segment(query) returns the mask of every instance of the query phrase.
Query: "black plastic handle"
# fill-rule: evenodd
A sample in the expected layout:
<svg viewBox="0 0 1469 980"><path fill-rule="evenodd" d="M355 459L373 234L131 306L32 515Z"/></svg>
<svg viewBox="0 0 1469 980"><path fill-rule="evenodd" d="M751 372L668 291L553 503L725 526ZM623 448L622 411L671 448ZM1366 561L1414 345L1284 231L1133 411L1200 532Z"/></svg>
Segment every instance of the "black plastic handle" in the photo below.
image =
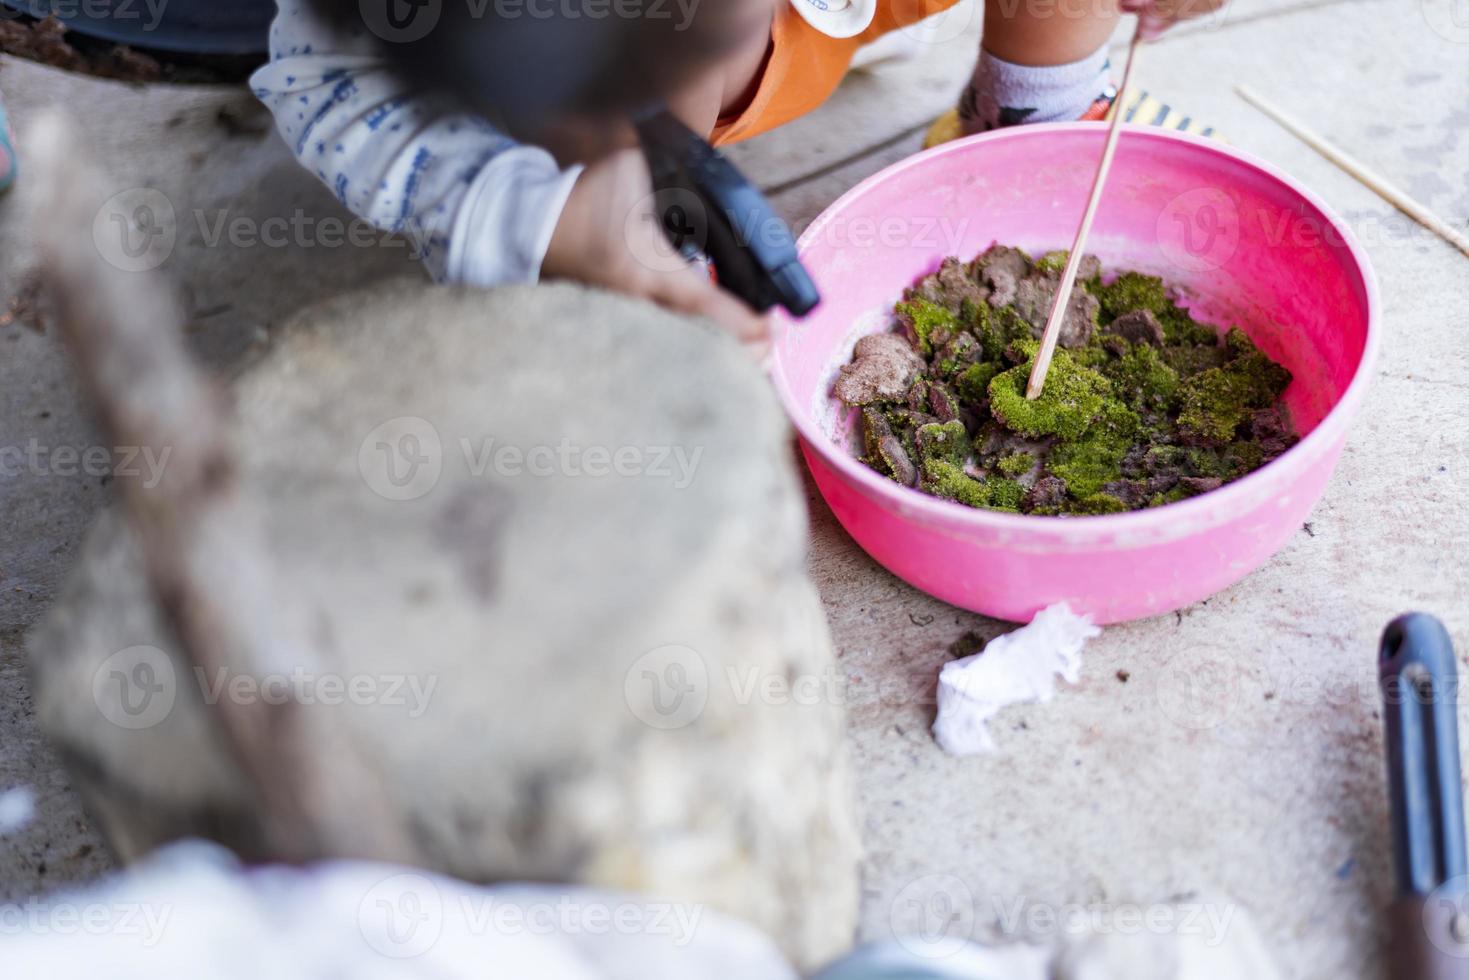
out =
<svg viewBox="0 0 1469 980"><path fill-rule="evenodd" d="M737 168L703 139L661 107L642 113L635 121L656 190L666 196L659 204L659 219L666 236L682 251L693 242L713 263L720 286L762 313L779 304L799 318L820 304L820 293L799 258L793 235L762 194Z"/></svg>
<svg viewBox="0 0 1469 980"><path fill-rule="evenodd" d="M1457 719L1458 685L1456 658L1451 638L1439 619L1416 612L1394 620L1383 633L1379 654L1379 668L1383 697L1393 841L1400 895L1425 895L1449 881L1466 875L1466 849Z"/></svg>

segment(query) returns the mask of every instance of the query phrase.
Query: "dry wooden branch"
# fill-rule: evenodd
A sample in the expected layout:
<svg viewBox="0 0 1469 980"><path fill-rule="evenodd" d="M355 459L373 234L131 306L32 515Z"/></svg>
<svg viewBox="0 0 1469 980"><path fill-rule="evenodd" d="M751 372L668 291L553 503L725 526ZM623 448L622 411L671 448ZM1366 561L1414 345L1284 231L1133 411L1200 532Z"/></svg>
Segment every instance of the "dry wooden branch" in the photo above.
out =
<svg viewBox="0 0 1469 980"><path fill-rule="evenodd" d="M1328 160L1408 216L1469 256L1469 234L1451 225L1381 175L1322 136L1249 86L1241 85L1235 88L1239 95L1314 149Z"/></svg>
<svg viewBox="0 0 1469 980"><path fill-rule="evenodd" d="M258 512L237 478L231 416L222 392L192 364L181 340L184 316L170 283L152 271L128 271L104 255L93 229L110 189L68 121L59 112L37 122L28 141L34 160L31 179L40 185L36 215L44 281L53 298L58 323L104 431L116 444L170 450L161 480L151 490L140 480L120 480L124 503L155 596L189 666L213 677L222 670L233 674L320 673L317 653L277 611ZM276 856L289 862L340 855L411 863L414 854L398 808L342 723L291 700L274 705L257 698L246 704L224 696L212 708L241 769L257 792L264 832Z"/></svg>

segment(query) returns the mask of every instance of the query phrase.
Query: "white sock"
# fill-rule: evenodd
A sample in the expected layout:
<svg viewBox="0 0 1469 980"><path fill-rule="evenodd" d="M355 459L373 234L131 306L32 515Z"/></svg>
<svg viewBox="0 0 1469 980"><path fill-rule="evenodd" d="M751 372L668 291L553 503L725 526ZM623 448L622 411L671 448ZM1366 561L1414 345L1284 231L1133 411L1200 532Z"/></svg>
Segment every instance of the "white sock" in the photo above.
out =
<svg viewBox="0 0 1469 980"><path fill-rule="evenodd" d="M1110 64L1105 45L1088 58L1065 65L1036 67L1012 64L982 50L973 76L960 101L959 114L965 133L971 134L1023 123L1071 121L1079 119L1099 98L1116 96L1116 90L1110 76Z"/></svg>

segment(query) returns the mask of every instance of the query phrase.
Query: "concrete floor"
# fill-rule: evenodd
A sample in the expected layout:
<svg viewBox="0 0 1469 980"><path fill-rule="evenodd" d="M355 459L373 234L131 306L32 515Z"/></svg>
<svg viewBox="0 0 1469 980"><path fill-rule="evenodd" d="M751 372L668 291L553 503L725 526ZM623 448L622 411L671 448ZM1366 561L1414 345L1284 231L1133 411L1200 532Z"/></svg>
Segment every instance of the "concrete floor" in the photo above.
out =
<svg viewBox="0 0 1469 980"><path fill-rule="evenodd" d="M1415 226L1235 96L1232 85L1249 81L1367 161L1459 228L1469 220L1468 28L1451 0L1398 5L1387 0L1238 0L1225 16L1181 31L1147 52L1141 83L1307 183L1347 218L1376 263L1387 333L1379 376L1323 503L1280 555L1240 585L1176 615L1110 629L1089 648L1081 683L1044 708L1012 710L1001 718L998 754L959 762L942 755L926 732L932 710L923 697L878 696L901 678L933 678L951 642L971 629L991 636L1003 627L930 600L885 573L854 546L813 496L812 566L836 634L844 672L861 692L850 719L867 849L863 934L875 938L921 926L948 935L1045 934L1045 911L1098 903L1150 905L1192 895L1222 895L1255 918L1287 977L1375 976L1386 971L1377 916L1392 891L1373 654L1383 624L1408 608L1439 613L1469 653L1469 387L1462 379L1469 260ZM0 82L22 126L40 104L65 104L81 118L124 188L157 187L187 216L337 215L333 200L296 169L242 92L214 89L130 89L0 58ZM40 795L40 820L19 836L0 839L0 900L99 874L110 861L34 727L26 694L20 636L52 600L90 517L107 493L97 481L32 473L0 482L0 789L24 783ZM921 126L949 104L972 59L980 16L967 5L948 18L918 59L856 75L822 111L733 153L799 227L854 183L917 149ZM413 271L403 249L216 248L189 233L167 267L191 289L197 350L212 365L227 372L293 308L354 285ZM0 327L0 445L89 445L54 337L15 324ZM14 295L32 261L20 218L25 191L0 204L0 296Z"/></svg>

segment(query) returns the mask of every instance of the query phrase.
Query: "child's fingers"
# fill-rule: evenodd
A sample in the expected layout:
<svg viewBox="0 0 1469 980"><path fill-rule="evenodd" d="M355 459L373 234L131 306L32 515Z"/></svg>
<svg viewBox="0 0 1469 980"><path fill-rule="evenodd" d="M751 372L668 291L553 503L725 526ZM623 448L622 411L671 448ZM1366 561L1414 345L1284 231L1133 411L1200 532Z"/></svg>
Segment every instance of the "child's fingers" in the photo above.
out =
<svg viewBox="0 0 1469 980"><path fill-rule="evenodd" d="M662 305L674 310L711 319L744 343L760 343L768 338L768 321L741 301L713 284L702 269L691 269L684 272L659 276L651 284L650 298Z"/></svg>

